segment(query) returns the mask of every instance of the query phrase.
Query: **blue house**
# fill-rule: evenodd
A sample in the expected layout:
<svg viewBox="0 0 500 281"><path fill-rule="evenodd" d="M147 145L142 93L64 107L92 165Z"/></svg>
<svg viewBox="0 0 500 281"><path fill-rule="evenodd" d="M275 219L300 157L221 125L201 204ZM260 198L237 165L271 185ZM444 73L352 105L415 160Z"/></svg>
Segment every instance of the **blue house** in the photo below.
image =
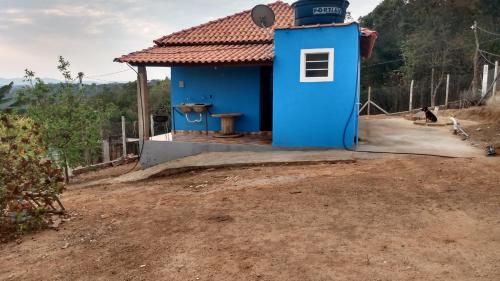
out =
<svg viewBox="0 0 500 281"><path fill-rule="evenodd" d="M273 135L273 144L277 146L290 147L321 147L352 148L357 144L359 89L360 41L360 27L355 23L343 25L324 25L278 29L275 34L274 80Z"/></svg>
<svg viewBox="0 0 500 281"><path fill-rule="evenodd" d="M139 104L147 105L146 66L171 67L171 87L173 140L194 140L226 143L249 143L254 139L256 143L281 148L354 148L357 144L360 72L361 57L370 57L378 33L359 27L358 23L330 23L307 25L296 25L294 7L280 1L269 5L276 15L276 23L269 29L258 28L252 21L250 10L171 34L154 41L156 46L121 57L115 60L138 67L139 93ZM141 138L148 139L148 106L144 106L138 110L144 124ZM322 7L320 13L325 14L333 10Z"/></svg>

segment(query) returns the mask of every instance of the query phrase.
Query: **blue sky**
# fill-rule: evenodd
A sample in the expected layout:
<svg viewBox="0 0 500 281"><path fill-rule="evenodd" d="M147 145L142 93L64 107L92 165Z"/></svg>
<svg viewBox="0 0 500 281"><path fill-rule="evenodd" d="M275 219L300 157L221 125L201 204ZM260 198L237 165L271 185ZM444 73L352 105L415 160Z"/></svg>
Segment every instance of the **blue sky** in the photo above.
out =
<svg viewBox="0 0 500 281"><path fill-rule="evenodd" d="M179 1L161 0L0 0L0 77L7 78L22 77L24 68L29 68L35 71L39 77L59 78L56 66L57 56L62 55L71 61L73 73L83 71L91 80L114 81L128 81L136 79L132 70L110 75L101 75L127 70L126 65L114 63L113 58L134 51L153 46L152 40L170 33L251 8L257 4L275 2L263 0L187 0ZM356 18L369 13L381 0L351 0L350 12ZM149 70L150 78L164 78L170 71L166 68L154 68ZM283 1L291 4L295 1Z"/></svg>

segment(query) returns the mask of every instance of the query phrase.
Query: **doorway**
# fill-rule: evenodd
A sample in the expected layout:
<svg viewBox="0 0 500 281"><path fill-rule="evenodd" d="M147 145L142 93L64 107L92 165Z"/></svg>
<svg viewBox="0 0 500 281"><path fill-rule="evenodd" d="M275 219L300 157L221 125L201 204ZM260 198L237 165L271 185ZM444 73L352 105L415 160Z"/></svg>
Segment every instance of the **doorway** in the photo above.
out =
<svg viewBox="0 0 500 281"><path fill-rule="evenodd" d="M260 99L261 103L260 114L260 130L269 132L273 130L273 66L261 66Z"/></svg>

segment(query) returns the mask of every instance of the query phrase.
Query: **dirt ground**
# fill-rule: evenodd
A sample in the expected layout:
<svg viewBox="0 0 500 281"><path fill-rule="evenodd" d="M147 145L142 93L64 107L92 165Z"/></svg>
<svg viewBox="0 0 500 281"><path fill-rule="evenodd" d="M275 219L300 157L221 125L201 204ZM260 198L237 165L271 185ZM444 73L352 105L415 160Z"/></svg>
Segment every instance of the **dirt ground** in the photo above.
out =
<svg viewBox="0 0 500 281"><path fill-rule="evenodd" d="M467 133L471 136L471 141L473 145L483 148L490 145L493 145L500 155L500 105L488 105L490 106L479 107L475 107L467 109L457 110L452 110L444 111L444 115L456 116L462 123L462 125Z"/></svg>
<svg viewBox="0 0 500 281"><path fill-rule="evenodd" d="M137 161L131 161L133 162L121 165L107 168L103 169L97 169L97 170L81 174L71 179L71 184L76 186L77 185L84 184L92 181L96 181L104 179L117 177L134 171L140 170L141 168Z"/></svg>
<svg viewBox="0 0 500 281"><path fill-rule="evenodd" d="M139 183L74 189L70 187L63 199L73 218L62 225L58 231L46 231L24 237L22 241L0 245L0 280L278 280L500 280L500 158L462 159L401 156L359 161L351 164L330 164L242 168L201 171Z"/></svg>

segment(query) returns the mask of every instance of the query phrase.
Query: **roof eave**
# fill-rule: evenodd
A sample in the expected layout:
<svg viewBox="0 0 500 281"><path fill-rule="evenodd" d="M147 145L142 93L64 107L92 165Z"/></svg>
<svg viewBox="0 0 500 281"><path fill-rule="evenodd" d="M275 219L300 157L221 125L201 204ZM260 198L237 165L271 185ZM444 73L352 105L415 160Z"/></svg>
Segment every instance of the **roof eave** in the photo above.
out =
<svg viewBox="0 0 500 281"><path fill-rule="evenodd" d="M131 61L125 60L115 59L115 62L127 63L133 66L161 67L221 67L241 67L264 66L273 66L273 59L268 60L239 62L205 62L194 63L192 62L187 63L179 62L157 62L135 61Z"/></svg>

